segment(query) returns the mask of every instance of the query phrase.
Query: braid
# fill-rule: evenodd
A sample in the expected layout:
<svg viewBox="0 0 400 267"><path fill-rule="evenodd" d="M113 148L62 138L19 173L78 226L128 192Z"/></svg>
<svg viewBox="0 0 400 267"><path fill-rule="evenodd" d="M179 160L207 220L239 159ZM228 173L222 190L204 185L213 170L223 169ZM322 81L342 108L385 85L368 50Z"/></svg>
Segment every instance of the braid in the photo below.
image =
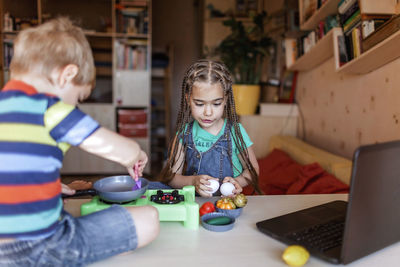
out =
<svg viewBox="0 0 400 267"><path fill-rule="evenodd" d="M216 61L203 59L197 61L189 67L185 73L181 87L181 94L180 107L176 124L176 133L172 141L169 146L167 164L162 170L158 179L159 180L166 183L170 182L174 176L173 169L180 166L176 166L179 157L178 153L182 153L186 154L187 145L184 139L188 126L193 120L190 109L190 105L188 100L191 95L194 82L207 82L211 84L220 83L222 87L224 95L227 99L225 107L225 115L228 121L227 127L231 127L230 131L233 141L238 149L245 165L242 169L249 169L251 177L245 177L248 183L252 185L258 193L262 193L258 185L258 176L250 160L247 148L240 130L239 120L235 110L235 105L232 87L232 77L227 68L224 64ZM232 155L232 146L228 148L229 155ZM183 147L182 151L178 149L180 143ZM230 158L232 167L232 156ZM184 166L186 161L183 162Z"/></svg>

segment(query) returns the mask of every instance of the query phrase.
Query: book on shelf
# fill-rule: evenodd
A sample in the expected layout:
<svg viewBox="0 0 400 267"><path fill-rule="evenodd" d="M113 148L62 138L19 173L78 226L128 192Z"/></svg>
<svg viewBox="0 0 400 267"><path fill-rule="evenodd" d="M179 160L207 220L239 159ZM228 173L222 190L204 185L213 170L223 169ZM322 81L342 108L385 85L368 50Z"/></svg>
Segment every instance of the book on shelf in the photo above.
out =
<svg viewBox="0 0 400 267"><path fill-rule="evenodd" d="M304 37L303 42L303 53L299 53L299 55L305 54L305 53L309 52L310 49L315 45L317 41L316 37L316 33L315 31L311 31Z"/></svg>
<svg viewBox="0 0 400 267"><path fill-rule="evenodd" d="M320 21L318 25L317 31L318 29L318 35L317 35L319 39L322 39L325 35L325 21Z"/></svg>
<svg viewBox="0 0 400 267"><path fill-rule="evenodd" d="M297 56L297 40L294 38L286 38L284 42L285 48L286 67L291 67L289 66L293 65L296 60Z"/></svg>
<svg viewBox="0 0 400 267"><path fill-rule="evenodd" d="M362 44L363 51L366 51L396 32L400 29L400 15L396 15L382 25L367 37L367 38L363 39Z"/></svg>
<svg viewBox="0 0 400 267"><path fill-rule="evenodd" d="M352 43L353 51L353 58L357 58L358 57L362 54L361 41L362 41L361 34L361 25L359 25L359 26L352 29L351 34Z"/></svg>
<svg viewBox="0 0 400 267"><path fill-rule="evenodd" d="M145 70L148 68L147 63L147 46L133 45L118 41L115 42L115 47L117 63L116 62L117 69L128 70Z"/></svg>
<svg viewBox="0 0 400 267"><path fill-rule="evenodd" d="M342 66L349 61L349 59L346 46L345 37L345 36L341 34L337 36L338 47L339 63L339 67Z"/></svg>
<svg viewBox="0 0 400 267"><path fill-rule="evenodd" d="M340 24L343 25L344 25L347 20L351 18L351 16L359 10L359 6L358 1L355 1L354 4L349 7L343 14L339 14L340 20Z"/></svg>
<svg viewBox="0 0 400 267"><path fill-rule="evenodd" d="M358 34L355 29L357 29L361 32L361 20L358 21L358 22L349 29L347 31L343 31L345 43L346 43L346 46L348 58L349 61L360 55L363 51L360 44L361 40L356 39L356 36L358 36ZM357 47L357 42L359 47L358 49ZM361 35L360 33L360 37L361 39Z"/></svg>
<svg viewBox="0 0 400 267"><path fill-rule="evenodd" d="M364 40L367 37L373 32L390 19L390 16L385 17L387 18L378 18L380 17L375 18L371 18L363 19L362 17L362 36Z"/></svg>
<svg viewBox="0 0 400 267"><path fill-rule="evenodd" d="M338 13L340 14L344 14L355 2L359 2L356 0L341 0L338 5Z"/></svg>
<svg viewBox="0 0 400 267"><path fill-rule="evenodd" d="M12 59L13 53L13 40L9 39L3 39L3 57L4 67L5 69L9 69L10 64Z"/></svg>
<svg viewBox="0 0 400 267"><path fill-rule="evenodd" d="M339 17L336 15L330 15L325 18L324 29L326 35L331 29L335 27L339 27L340 23L339 21Z"/></svg>
<svg viewBox="0 0 400 267"><path fill-rule="evenodd" d="M356 25L361 21L361 15L360 10L358 10L344 23L343 27L343 31L346 32L351 31L355 26Z"/></svg>

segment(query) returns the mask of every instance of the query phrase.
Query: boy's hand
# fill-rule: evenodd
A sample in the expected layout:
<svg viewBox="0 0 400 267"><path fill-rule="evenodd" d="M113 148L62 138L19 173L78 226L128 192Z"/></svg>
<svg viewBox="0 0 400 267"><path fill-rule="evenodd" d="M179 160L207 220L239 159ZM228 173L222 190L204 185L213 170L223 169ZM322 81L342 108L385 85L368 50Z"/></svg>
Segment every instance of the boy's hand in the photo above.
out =
<svg viewBox="0 0 400 267"><path fill-rule="evenodd" d="M212 197L212 193L209 191L212 191L212 188L209 187L210 182L207 180L211 180L211 179L219 181L217 180L219 179L206 175L196 175L198 176L194 176L194 183L195 189L198 194L203 197Z"/></svg>
<svg viewBox="0 0 400 267"><path fill-rule="evenodd" d="M232 191L233 193L232 197L233 196L234 196L242 192L243 188L241 186L234 178L230 177L225 177L223 181L223 183L229 182L233 184L235 187L236 188Z"/></svg>
<svg viewBox="0 0 400 267"><path fill-rule="evenodd" d="M142 177L143 175L143 171L147 163L148 159L148 158L145 152L141 150L139 153L138 159L137 163L138 167L137 169L139 177ZM134 171L135 164L134 166L128 167L127 168L129 175L134 178L136 177L135 170Z"/></svg>

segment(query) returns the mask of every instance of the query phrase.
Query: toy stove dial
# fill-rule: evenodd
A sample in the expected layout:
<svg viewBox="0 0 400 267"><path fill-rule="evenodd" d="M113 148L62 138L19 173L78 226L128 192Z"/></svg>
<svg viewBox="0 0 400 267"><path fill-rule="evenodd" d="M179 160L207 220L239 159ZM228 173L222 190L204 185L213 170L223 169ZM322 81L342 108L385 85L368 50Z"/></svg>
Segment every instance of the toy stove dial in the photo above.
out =
<svg viewBox="0 0 400 267"><path fill-rule="evenodd" d="M155 195L151 195L151 196L150 200L156 203L161 204L176 204L182 201L184 201L184 195L180 195L178 192L178 190L175 190L170 193L164 192L161 190L157 190L157 194Z"/></svg>

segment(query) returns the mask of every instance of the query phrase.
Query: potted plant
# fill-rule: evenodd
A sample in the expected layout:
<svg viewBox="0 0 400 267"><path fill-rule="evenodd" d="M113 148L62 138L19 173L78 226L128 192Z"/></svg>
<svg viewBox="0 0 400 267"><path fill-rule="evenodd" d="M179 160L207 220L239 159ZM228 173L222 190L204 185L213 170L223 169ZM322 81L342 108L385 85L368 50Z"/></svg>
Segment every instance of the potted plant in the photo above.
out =
<svg viewBox="0 0 400 267"><path fill-rule="evenodd" d="M260 80L264 59L268 54L268 48L273 42L264 30L267 18L266 11L256 14L251 17L252 21L249 25L242 22L234 17L232 17L227 20L223 21L223 24L231 29L231 33L224 39L220 43L215 49L213 54L219 56L221 61L225 63L233 76L234 82L233 88L236 105L236 110L239 115L254 114L258 104L260 93Z"/></svg>

